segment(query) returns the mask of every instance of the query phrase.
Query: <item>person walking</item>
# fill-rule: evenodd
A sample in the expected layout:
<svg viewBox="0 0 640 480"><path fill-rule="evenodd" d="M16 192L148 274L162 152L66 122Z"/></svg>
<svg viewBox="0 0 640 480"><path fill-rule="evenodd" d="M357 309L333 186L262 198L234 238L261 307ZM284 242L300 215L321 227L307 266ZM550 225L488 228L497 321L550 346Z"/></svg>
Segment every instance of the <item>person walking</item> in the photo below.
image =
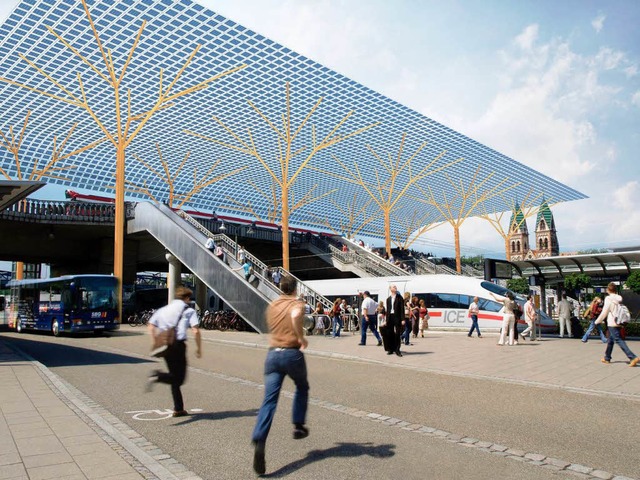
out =
<svg viewBox="0 0 640 480"><path fill-rule="evenodd" d="M331 312L330 312L332 320L332 337L339 337L343 326L342 321L342 311L340 307L341 303L341 299L339 297L334 303Z"/></svg>
<svg viewBox="0 0 640 480"><path fill-rule="evenodd" d="M600 325L606 318L609 335L605 355L601 361L606 364L610 364L611 360L614 343L617 343L630 360L629 367L635 367L640 360L629 348L621 336L620 330L621 326L616 323L616 316L619 305L622 303L622 297L616 292L616 283L610 282L607 288L607 296L604 301L604 307L595 321L595 325Z"/></svg>
<svg viewBox="0 0 640 480"><path fill-rule="evenodd" d="M246 254L242 246L240 245L238 245L237 257L237 261L241 264L244 264L245 262Z"/></svg>
<svg viewBox="0 0 640 480"><path fill-rule="evenodd" d="M181 388L186 378L187 366L186 348L187 332L190 327L196 341L196 357L201 358L201 335L198 327L199 321L194 309L189 306L193 293L190 289L183 287L177 287L174 300L166 306L157 310L149 320L148 327L154 344L159 331L175 328L175 340L167 349L164 356L168 372L157 370L150 376L147 385L147 391L150 391L154 383L163 383L171 385L174 408L172 415L176 417L187 416L188 412L184 409L184 405Z"/></svg>
<svg viewBox="0 0 640 480"><path fill-rule="evenodd" d="M305 426L308 403L308 395L309 387L306 364L303 351L309 345L303 331L304 305L296 297L297 280L287 275L280 282L282 294L267 307L266 317L270 335L270 347L265 361L264 374L264 398L259 411L255 427L252 434L252 441L254 448L253 469L259 476L266 472L265 446L276 410L280 391L285 377L289 376L294 382L296 389L293 400L292 418L294 439L302 439L308 437L309 429Z"/></svg>
<svg viewBox="0 0 640 480"><path fill-rule="evenodd" d="M566 299L566 294L562 294L562 300L558 304L559 330L559 337L562 338L564 337L565 324L567 331L569 337L572 337L571 318L572 309L570 302Z"/></svg>
<svg viewBox="0 0 640 480"><path fill-rule="evenodd" d="M603 308L603 303L600 297L596 296L592 301L589 307L585 312L584 317L590 320L590 324L587 330L582 338L582 343L587 343L589 336L593 330L597 327L599 332L602 343L607 343L607 339L604 333L603 329L601 325L596 326L595 322L601 312Z"/></svg>
<svg viewBox="0 0 640 480"><path fill-rule="evenodd" d="M419 326L419 313L420 309L418 296L413 296L411 300L411 317L412 335L414 339L418 338Z"/></svg>
<svg viewBox="0 0 640 480"><path fill-rule="evenodd" d="M274 270L272 274L272 280L276 287L280 288L280 284L282 277L282 273L281 273L279 268L274 266Z"/></svg>
<svg viewBox="0 0 640 480"><path fill-rule="evenodd" d="M424 330L428 330L428 325L429 315L425 300L421 299L419 303L419 330L422 338L424 338Z"/></svg>
<svg viewBox="0 0 640 480"><path fill-rule="evenodd" d="M390 289L391 294L386 300L386 308L387 316L385 332L383 336L383 341L384 347L388 355L395 353L398 356L403 356L400 350L401 342L401 334L405 324L405 306L402 296L398 294L396 285L391 284Z"/></svg>
<svg viewBox="0 0 640 480"><path fill-rule="evenodd" d="M401 341L407 346L411 345L410 342L410 337L412 328L411 319L412 312L411 297L409 292L405 292L403 297L404 301L404 323L402 324L404 327L401 334Z"/></svg>
<svg viewBox="0 0 640 480"><path fill-rule="evenodd" d="M518 342L514 341L515 329L515 314L516 304L513 293L509 291L505 297L490 292L490 295L497 301L503 303L503 322L500 337L498 343L499 346L504 346L506 337L508 334L508 342L511 347Z"/></svg>
<svg viewBox="0 0 640 480"><path fill-rule="evenodd" d="M377 320L376 316L377 304L370 296L370 291L364 291L363 294L364 299L363 299L361 307L362 322L361 329L361 339L359 345L364 347L366 344L366 337L367 329L368 327L378 341L378 346L382 346L382 340L377 329Z"/></svg>
<svg viewBox="0 0 640 480"><path fill-rule="evenodd" d="M476 330L478 338L482 337L479 329L478 322L478 318L479 310L478 303L479 299L477 296L473 298L473 302L469 305L468 314L473 322L468 334L468 337L472 337L472 333Z"/></svg>
<svg viewBox="0 0 640 480"><path fill-rule="evenodd" d="M535 323L537 316L536 310L533 304L533 299L532 295L528 295L527 300L524 305L524 317L527 327L521 334L524 340L527 334L530 336L530 341L536 340L535 331Z"/></svg>
<svg viewBox="0 0 640 480"><path fill-rule="evenodd" d="M212 237L207 237L207 239L205 242L205 246L209 251L214 252L214 251L216 247L215 243Z"/></svg>

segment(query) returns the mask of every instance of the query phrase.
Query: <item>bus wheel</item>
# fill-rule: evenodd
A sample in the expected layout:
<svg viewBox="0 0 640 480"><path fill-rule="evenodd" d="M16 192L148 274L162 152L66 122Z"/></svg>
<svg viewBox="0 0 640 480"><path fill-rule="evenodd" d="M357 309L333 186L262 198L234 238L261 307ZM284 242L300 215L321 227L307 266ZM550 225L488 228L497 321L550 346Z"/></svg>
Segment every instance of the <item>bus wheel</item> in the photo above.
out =
<svg viewBox="0 0 640 480"><path fill-rule="evenodd" d="M60 335L60 331L59 324L58 320L53 320L51 327L51 331L53 335L57 337Z"/></svg>

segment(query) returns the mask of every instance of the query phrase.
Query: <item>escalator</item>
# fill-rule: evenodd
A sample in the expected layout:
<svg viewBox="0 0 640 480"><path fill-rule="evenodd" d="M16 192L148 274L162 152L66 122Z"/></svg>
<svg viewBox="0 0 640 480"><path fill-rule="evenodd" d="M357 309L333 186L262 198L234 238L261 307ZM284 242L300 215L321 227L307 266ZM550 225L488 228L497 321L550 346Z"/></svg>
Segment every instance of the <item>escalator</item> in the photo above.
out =
<svg viewBox="0 0 640 480"><path fill-rule="evenodd" d="M245 281L243 275L236 272L228 265L221 261L204 246L206 236L195 227L182 219L166 205L142 202L135 205L135 217L127 221L127 233L132 234L145 231L149 233L178 259L184 265L248 323L260 333L267 333L267 327L264 312L270 302L279 296L279 291L262 282L257 287Z"/></svg>

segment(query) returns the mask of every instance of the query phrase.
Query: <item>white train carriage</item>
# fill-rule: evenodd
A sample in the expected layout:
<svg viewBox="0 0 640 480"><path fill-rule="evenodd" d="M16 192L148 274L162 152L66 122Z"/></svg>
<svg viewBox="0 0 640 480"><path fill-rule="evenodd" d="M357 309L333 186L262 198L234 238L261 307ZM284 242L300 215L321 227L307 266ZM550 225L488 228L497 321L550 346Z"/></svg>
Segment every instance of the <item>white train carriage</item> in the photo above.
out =
<svg viewBox="0 0 640 480"><path fill-rule="evenodd" d="M345 298L352 303L354 298L358 298L363 291L369 291L374 300L379 301L388 298L390 285L396 285L399 293L408 292L412 295L425 300L430 315L429 326L440 328L471 328L471 320L468 314L468 307L476 295L479 299L479 311L478 319L480 329L496 330L501 328L503 304L493 299L490 293L505 296L509 290L493 283L474 278L454 275L415 275L411 276L379 277L308 281L306 285L332 300L338 297ZM538 318L543 332L556 328L555 321L538 309ZM516 295L516 301L522 306L527 299L521 295ZM527 324L520 319L521 330Z"/></svg>

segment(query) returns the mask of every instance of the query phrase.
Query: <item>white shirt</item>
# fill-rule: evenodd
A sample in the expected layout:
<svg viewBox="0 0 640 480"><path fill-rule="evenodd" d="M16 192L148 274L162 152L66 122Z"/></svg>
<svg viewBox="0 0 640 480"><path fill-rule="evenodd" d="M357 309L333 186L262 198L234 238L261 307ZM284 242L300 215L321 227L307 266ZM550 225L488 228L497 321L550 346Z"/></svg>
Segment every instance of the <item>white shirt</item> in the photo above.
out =
<svg viewBox="0 0 640 480"><path fill-rule="evenodd" d="M361 311L362 315L375 315L376 313L377 307L377 303L370 297L366 297L363 301L361 307ZM366 314L365 312L366 309Z"/></svg>
<svg viewBox="0 0 640 480"><path fill-rule="evenodd" d="M215 246L214 240L210 237L208 237L206 241L205 246L207 249L212 250Z"/></svg>
<svg viewBox="0 0 640 480"><path fill-rule="evenodd" d="M161 308L154 313L149 321L153 325L157 327L161 330L166 330L177 325L176 332L176 340L187 340L187 332L188 328L198 326L199 320L194 309L190 307L181 300L176 299L166 306Z"/></svg>
<svg viewBox="0 0 640 480"><path fill-rule="evenodd" d="M470 315L478 315L479 311L479 310L478 306L476 302L472 302L470 305L468 310Z"/></svg>

